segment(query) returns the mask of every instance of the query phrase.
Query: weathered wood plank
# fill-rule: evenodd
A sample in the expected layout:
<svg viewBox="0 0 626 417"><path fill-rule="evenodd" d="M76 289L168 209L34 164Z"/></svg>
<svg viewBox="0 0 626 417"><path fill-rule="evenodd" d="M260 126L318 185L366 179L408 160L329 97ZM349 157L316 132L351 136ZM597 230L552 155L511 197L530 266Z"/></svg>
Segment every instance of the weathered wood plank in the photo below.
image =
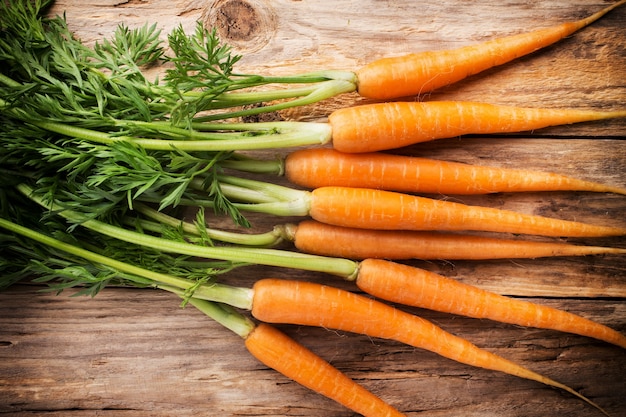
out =
<svg viewBox="0 0 626 417"><path fill-rule="evenodd" d="M260 365L247 353L238 337L220 327L192 308L180 309L177 297L157 291L124 289L107 289L93 299L38 294L35 287L25 286L0 293L0 412L15 416L50 415L90 416L249 415L278 416L346 416L350 413ZM596 416L597 412L570 396L534 383L488 371L473 369L397 343L319 329L283 325L286 332L410 415L438 416L449 415L491 415L510 416L558 414L576 416ZM620 349L578 337L408 309L488 349L570 385L600 402L617 416L623 409L624 386L621 382L626 371L626 353ZM618 301L574 300L535 300L545 304L578 312L624 331L626 304Z"/></svg>
<svg viewBox="0 0 626 417"><path fill-rule="evenodd" d="M108 417L217 415L294 416L348 416L352 413L261 366L246 352L240 340L191 308L179 309L177 298L157 291L110 288L92 299L37 294L38 287L23 284L0 294L0 413L15 416L103 416ZM59 0L51 12L67 12L70 28L88 43L109 36L120 22L133 27L156 21L165 34L180 23L190 31L198 18L217 25L223 38L243 55L240 71L278 74L330 68L354 69L375 58L420 50L449 48L583 17L609 4L598 0L515 1L455 0L413 2L248 0L180 1ZM594 416L598 413L572 397L534 383L460 365L396 343L318 329L284 326L284 330L409 415L432 416ZM508 104L608 108L620 108L626 101L625 7L551 48L431 94L422 99L472 99ZM598 257L482 262L414 262L410 263L498 292L531 297L534 301L575 312L626 332L626 275L622 257ZM475 138L445 140L401 150L406 153L465 162L549 170L626 187L626 153L624 146L626 120L553 128L500 140ZM583 338L410 309L451 331L582 391L615 415L624 414L626 357L623 350ZM598 223L625 225L626 200L623 196L583 193L529 193L455 198L460 201ZM252 266L225 277L234 284L249 285L261 276L317 280L350 289L354 286L323 275ZM323 120L332 109L361 101L353 94L280 114L285 119ZM266 230L283 219L252 215L255 230ZM575 241L624 247L623 238Z"/></svg>

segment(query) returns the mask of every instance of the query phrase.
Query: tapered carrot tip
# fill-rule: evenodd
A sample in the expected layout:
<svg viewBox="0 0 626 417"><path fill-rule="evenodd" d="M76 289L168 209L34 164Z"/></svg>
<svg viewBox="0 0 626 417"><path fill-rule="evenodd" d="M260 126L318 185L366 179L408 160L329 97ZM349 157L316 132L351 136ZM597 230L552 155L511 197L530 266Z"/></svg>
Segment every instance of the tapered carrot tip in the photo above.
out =
<svg viewBox="0 0 626 417"><path fill-rule="evenodd" d="M245 341L245 345L249 352L264 364L306 387L336 401L350 409L367 417L400 417L405 416L388 404L349 378L327 362L274 327L261 323L249 334Z"/></svg>
<svg viewBox="0 0 626 417"><path fill-rule="evenodd" d="M418 95L448 85L485 70L506 63L552 44L587 26L617 7L624 4L626 0L622 0L584 19L530 32L495 39L482 43L451 50L432 51L382 59L373 62L356 71L358 83L358 91L361 96L377 99L387 99Z"/></svg>

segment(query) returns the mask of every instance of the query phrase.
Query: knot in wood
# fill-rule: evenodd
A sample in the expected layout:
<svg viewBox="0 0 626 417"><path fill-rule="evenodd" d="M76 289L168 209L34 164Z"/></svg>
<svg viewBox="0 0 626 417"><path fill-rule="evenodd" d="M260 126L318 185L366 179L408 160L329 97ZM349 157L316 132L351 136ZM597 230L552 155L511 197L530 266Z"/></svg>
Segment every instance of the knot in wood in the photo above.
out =
<svg viewBox="0 0 626 417"><path fill-rule="evenodd" d="M270 5L262 1L252 0L218 0L206 11L203 17L205 28L215 28L221 40L239 50L252 51L258 50L267 44L272 37L276 29L276 17Z"/></svg>

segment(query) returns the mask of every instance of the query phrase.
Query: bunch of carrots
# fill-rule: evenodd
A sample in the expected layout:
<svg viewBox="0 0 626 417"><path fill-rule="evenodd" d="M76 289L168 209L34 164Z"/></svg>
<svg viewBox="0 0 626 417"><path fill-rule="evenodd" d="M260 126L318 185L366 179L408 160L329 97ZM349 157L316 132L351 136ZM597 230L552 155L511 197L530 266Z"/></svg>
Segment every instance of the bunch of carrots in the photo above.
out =
<svg viewBox="0 0 626 417"><path fill-rule="evenodd" d="M127 284L160 288L174 293L243 338L248 351L262 362L298 382L365 416L399 416L403 414L341 373L330 364L270 325L279 323L317 326L394 340L470 365L507 373L564 390L608 415L601 406L569 387L455 336L426 320L392 307L380 300L466 316L578 334L626 348L626 337L613 329L571 313L492 293L397 261L412 259L467 259L526 258L626 253L625 249L467 235L455 232L472 231L564 237L626 236L626 228L587 224L429 198L419 194L469 195L502 192L570 190L626 194L626 190L551 173L477 166L381 153L420 142L472 134L523 132L550 126L626 116L626 111L523 108L472 102L413 102L391 101L339 109L330 115L327 123L243 123L213 122L214 114L195 116L179 125L156 122L169 137L148 134L134 135L131 129L112 132L97 131L88 123L68 126L53 118L41 120L3 99L0 106L7 119L71 141L158 152L225 152L214 182L207 182L205 166L181 186L174 204L203 209L225 203L228 210L304 218L300 223L279 225L271 232L257 235L208 228L203 221L185 222L164 210L164 194L145 191L158 182L144 184L109 198L114 208L103 216L89 215L64 199L63 190L41 192L37 188L46 178L23 178L2 183L3 191L21 205L3 207L0 228L17 237L5 247L14 250L23 239L55 249L55 258L75 262L78 258L100 271L115 271ZM350 90L375 100L395 100L428 92L552 44L587 26L626 1L622 0L587 18L538 31L493 40L457 50L424 53L376 61L352 73L323 72L306 77L334 87L320 98ZM198 279L108 256L106 250L78 244L88 239L112 246L120 242L189 259L228 261L237 266L259 264L327 273L352 282L370 297L310 282L260 278L251 289ZM282 161L256 160L243 151L284 146L324 145L295 150ZM216 94L215 102L247 104L248 96L235 90ZM283 175L299 189L264 181L261 176ZM180 231L184 239L170 239L158 235L164 224ZM29 91L11 78L0 78L4 87L27 95ZM40 223L19 214L26 207L46 220ZM298 251L272 248L283 240L292 241ZM313 90L297 88L292 95L311 98ZM250 114L248 110L227 111L221 118ZM269 104L253 111L272 111L284 105ZM104 193L106 181L94 181L91 185ZM76 159L63 168L72 170L81 162ZM45 280L53 279L55 265L51 265ZM230 173L259 174L255 179ZM22 249L35 258L40 251ZM141 128L143 121L136 119L132 128ZM198 244L203 239L221 244ZM207 197L218 193L222 201ZM249 311L254 321L241 311Z"/></svg>

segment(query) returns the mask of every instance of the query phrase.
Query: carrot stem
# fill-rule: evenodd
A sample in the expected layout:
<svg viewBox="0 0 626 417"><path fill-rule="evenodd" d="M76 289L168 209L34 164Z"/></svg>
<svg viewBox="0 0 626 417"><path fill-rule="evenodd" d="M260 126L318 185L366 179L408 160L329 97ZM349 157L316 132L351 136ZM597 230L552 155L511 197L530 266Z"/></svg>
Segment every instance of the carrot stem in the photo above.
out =
<svg viewBox="0 0 626 417"><path fill-rule="evenodd" d="M197 308L201 312L244 339L248 337L255 328L254 322L234 309L231 305L204 300L192 297L184 300ZM175 293L184 297L184 293L181 293L173 288L169 288L161 285L159 288Z"/></svg>
<svg viewBox="0 0 626 417"><path fill-rule="evenodd" d="M301 122L277 122L236 124L230 127L223 123L219 128L227 131L221 132L214 132L208 135L202 135L198 132L164 126L162 130L192 138L187 140L123 136L50 121L29 121L40 128L67 136L103 144L112 144L116 142L128 142L136 146L151 150L169 151L175 149L188 152L209 151L224 151L268 149L317 144L322 145L329 142L331 138L331 127L325 123ZM241 130L241 132L227 132L230 130Z"/></svg>
<svg viewBox="0 0 626 417"><path fill-rule="evenodd" d="M166 225L172 227L181 227L184 232L193 235L201 235L199 227L202 227L202 232L211 239L233 244L247 246L264 247L273 246L283 241L286 235L285 227L277 226L273 230L268 232L255 234L230 232L212 228L184 221L161 212L141 203L135 203L134 209L149 218L157 222L156 224L151 224L146 221L141 222L142 227L146 228L152 231L157 232L161 231L162 225Z"/></svg>
<svg viewBox="0 0 626 417"><path fill-rule="evenodd" d="M233 153L230 158L222 162L223 167L240 171L258 174L272 174L281 176L285 174L285 160L280 158L276 158L272 160L268 160L256 159L240 153Z"/></svg>
<svg viewBox="0 0 626 417"><path fill-rule="evenodd" d="M264 113L274 112L298 106L302 106L311 104L342 94L352 92L356 90L356 83L354 75L346 72L337 75L343 79L333 79L322 82L314 87L280 90L274 90L270 92L234 93L226 93L222 97L218 97L218 100L224 99L225 103L220 107L231 107L235 105L258 103L270 100L277 100L298 96L298 98L288 101L221 113L196 117L195 121L200 122L248 116ZM304 92L304 96L299 98Z"/></svg>

